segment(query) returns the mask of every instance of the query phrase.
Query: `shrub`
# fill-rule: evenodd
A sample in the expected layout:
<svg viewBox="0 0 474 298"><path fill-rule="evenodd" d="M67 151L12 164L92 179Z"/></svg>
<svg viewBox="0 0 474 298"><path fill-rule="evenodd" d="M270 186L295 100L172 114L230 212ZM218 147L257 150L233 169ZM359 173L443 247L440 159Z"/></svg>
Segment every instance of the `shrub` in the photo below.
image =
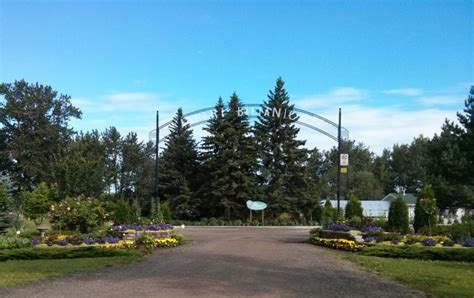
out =
<svg viewBox="0 0 474 298"><path fill-rule="evenodd" d="M359 200L357 196L353 195L352 195L347 203L346 207L345 208L345 216L346 218L351 219L354 217L358 217L360 220L363 216L363 209Z"/></svg>
<svg viewBox="0 0 474 298"><path fill-rule="evenodd" d="M116 202L114 207L113 210L113 220L115 224L123 224L128 223L135 222L135 217L132 208L128 202L127 200L121 199Z"/></svg>
<svg viewBox="0 0 474 298"><path fill-rule="evenodd" d="M107 218L105 210L99 200L92 198L87 198L83 196L81 196L74 198L67 198L60 203L52 206L51 205L52 223L64 229L78 231L82 233L86 233L90 232L103 224Z"/></svg>
<svg viewBox="0 0 474 298"><path fill-rule="evenodd" d="M452 248L444 248L417 246L374 246L372 247L368 247L359 252L358 254L369 256L415 259L430 260L459 261L457 262L474 262L474 249Z"/></svg>
<svg viewBox="0 0 474 298"><path fill-rule="evenodd" d="M160 207L163 220L166 222L170 222L172 219L172 212L170 207L168 203L169 202L163 202Z"/></svg>
<svg viewBox="0 0 474 298"><path fill-rule="evenodd" d="M358 216L354 216L350 218L348 222L350 226L358 228L362 225L362 218Z"/></svg>
<svg viewBox="0 0 474 298"><path fill-rule="evenodd" d="M321 229L319 228L314 228L312 229L311 229L309 233L310 233L310 235L318 237L320 235Z"/></svg>
<svg viewBox="0 0 474 298"><path fill-rule="evenodd" d="M388 228L393 231L399 232L405 234L409 232L409 220L408 207L402 196L398 195L396 199L391 202L389 210L388 221Z"/></svg>
<svg viewBox="0 0 474 298"><path fill-rule="evenodd" d="M420 232L422 228L429 228L429 234L431 234L431 228L437 225L437 211L435 195L433 190L431 186L426 186L423 190L419 195L415 207L415 211L414 228L416 232Z"/></svg>
<svg viewBox="0 0 474 298"><path fill-rule="evenodd" d="M9 214L10 208L10 198L9 194L5 185L0 180L0 234L4 233L12 224L11 218Z"/></svg>
<svg viewBox="0 0 474 298"><path fill-rule="evenodd" d="M25 192L22 194L24 201L24 205L23 210L26 216L35 221L37 225L47 218L50 206L53 201L53 190L48 187L46 183L40 183L34 191L30 192Z"/></svg>
<svg viewBox="0 0 474 298"><path fill-rule="evenodd" d="M322 211L321 219L321 223L324 225L325 224L330 224L334 222L335 220L336 214L336 210L333 208L331 203L330 200L326 200L326 202Z"/></svg>
<svg viewBox="0 0 474 298"><path fill-rule="evenodd" d="M378 236L376 236L377 238L377 242L391 241L391 242L395 240L401 240L402 238L402 236L400 234L396 233L382 233Z"/></svg>
<svg viewBox="0 0 474 298"><path fill-rule="evenodd" d="M16 237L0 236L0 250L7 249L11 249L28 247L32 246L30 239L28 239L20 237L14 236Z"/></svg>

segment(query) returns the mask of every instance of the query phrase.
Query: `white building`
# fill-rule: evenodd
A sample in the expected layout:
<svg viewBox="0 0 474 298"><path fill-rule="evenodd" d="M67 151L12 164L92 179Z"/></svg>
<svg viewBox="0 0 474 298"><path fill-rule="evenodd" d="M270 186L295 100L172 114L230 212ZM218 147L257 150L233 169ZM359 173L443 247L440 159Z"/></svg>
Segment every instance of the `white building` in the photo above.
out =
<svg viewBox="0 0 474 298"><path fill-rule="evenodd" d="M410 222L414 221L415 207L417 198L412 194L401 194L391 193L386 196L381 200L361 200L361 205L363 209L363 214L365 217L378 218L384 218L388 219L388 214L391 202L400 194L408 205L409 217ZM340 200L340 207L344 210L347 204L348 200ZM330 200L331 204L333 208L337 208L337 200ZM322 206L324 206L326 200L321 201Z"/></svg>

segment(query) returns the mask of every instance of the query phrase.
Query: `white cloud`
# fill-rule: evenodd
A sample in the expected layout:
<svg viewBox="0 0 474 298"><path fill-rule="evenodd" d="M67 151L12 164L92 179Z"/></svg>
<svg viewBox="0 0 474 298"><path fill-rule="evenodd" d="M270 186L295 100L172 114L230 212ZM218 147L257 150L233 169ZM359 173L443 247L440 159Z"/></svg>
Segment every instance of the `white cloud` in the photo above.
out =
<svg viewBox="0 0 474 298"><path fill-rule="evenodd" d="M420 89L414 88L399 88L395 89L391 89L383 91L383 93L388 94L398 95L407 96L418 96L422 94L424 92Z"/></svg>
<svg viewBox="0 0 474 298"><path fill-rule="evenodd" d="M427 106L438 105L449 105L462 103L464 98L462 96L450 95L441 95L437 96L429 96L419 97L418 102L422 104Z"/></svg>
<svg viewBox="0 0 474 298"><path fill-rule="evenodd" d="M371 107L356 105L343 107L342 121L342 125L349 130L349 138L358 142L362 142L369 147L375 152L380 154L384 148L390 148L396 143L410 143L413 139L421 134L425 136L430 137L439 132L443 123L446 118L456 120L456 110L431 109L410 111L404 110L398 107ZM328 149L337 144L334 141L323 135L305 128L301 130L300 137L307 140L307 147L311 148L315 146L322 149ZM333 121L337 119L338 112L336 108L324 110L318 113ZM319 125L313 120L314 124L319 127Z"/></svg>
<svg viewBox="0 0 474 298"><path fill-rule="evenodd" d="M367 97L367 92L363 90L352 87L342 87L333 89L328 92L323 94L319 94L308 96L302 98L297 101L299 106L303 108L318 107L327 106L337 104L351 103L358 102Z"/></svg>

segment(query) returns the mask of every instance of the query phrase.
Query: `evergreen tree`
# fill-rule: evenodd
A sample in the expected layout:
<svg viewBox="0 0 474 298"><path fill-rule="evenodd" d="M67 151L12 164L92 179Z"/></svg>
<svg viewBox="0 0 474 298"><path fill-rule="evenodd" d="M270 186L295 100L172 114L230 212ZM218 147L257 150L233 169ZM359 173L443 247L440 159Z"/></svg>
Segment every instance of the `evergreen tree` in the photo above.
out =
<svg viewBox="0 0 474 298"><path fill-rule="evenodd" d="M437 223L438 208L437 210L435 195L432 186L425 186L418 196L418 198L415 207L415 211L414 228L416 232L418 232L427 227L431 235L431 228L435 226Z"/></svg>
<svg viewBox="0 0 474 298"><path fill-rule="evenodd" d="M207 125L204 129L208 134L203 139L201 149L202 151L201 158L203 162L203 171L208 173L207 179L203 179L203 184L198 193L202 199L201 214L205 217L218 217L224 214L223 207L221 203L221 199L225 194L226 189L223 186L222 179L225 174L226 161L224 155L226 147L226 138L224 132L225 127L224 117L225 107L222 99L220 96L214 110L213 114Z"/></svg>
<svg viewBox="0 0 474 298"><path fill-rule="evenodd" d="M350 218L357 217L362 218L363 216L363 209L361 205L361 203L356 195L352 195L346 205L345 210L345 217L348 219L352 219Z"/></svg>
<svg viewBox="0 0 474 298"><path fill-rule="evenodd" d="M225 142L223 156L226 163L224 166L225 175L221 178L222 185L225 190L224 195L221 202L225 209L225 213L228 218L232 216L240 217L246 214L246 200L256 199L257 193L255 174L256 166L256 151L254 142L248 120L248 116L245 112L243 105L238 96L234 93L230 99L227 110L224 114L224 136Z"/></svg>
<svg viewBox="0 0 474 298"><path fill-rule="evenodd" d="M326 200L325 204L322 211L321 219L321 223L324 225L330 224L334 222L335 222L336 216L336 211L334 207L332 207L330 200Z"/></svg>
<svg viewBox="0 0 474 298"><path fill-rule="evenodd" d="M299 118L294 111L294 105L290 105L288 93L285 91L283 79L279 78L273 91L269 91L268 100L263 103L259 112L258 120L255 125L255 134L257 145L259 150L258 157L260 165L260 182L264 189L265 196L268 201L270 209L274 212L295 211L300 211L298 206L304 205L300 201L307 201L307 193L304 192L307 188L304 167L306 160L306 150L300 147L306 143L297 139L297 135L299 130L295 125Z"/></svg>
<svg viewBox="0 0 474 298"><path fill-rule="evenodd" d="M170 131L165 140L166 147L162 154L160 161L159 181L160 193L169 204L174 213L174 217L178 219L188 219L196 217L199 204L198 198L194 195L197 188L196 174L198 169L198 164L196 144L193 139L192 132L189 125L183 115L182 109L180 108L170 124Z"/></svg>
<svg viewBox="0 0 474 298"><path fill-rule="evenodd" d="M10 197L6 187L3 183L4 182L0 181L0 234L4 233L6 229L10 227L12 223L11 218L9 214L10 208Z"/></svg>
<svg viewBox="0 0 474 298"><path fill-rule="evenodd" d="M391 202L389 210L388 221L388 225L389 229L393 231L398 232L405 234L409 232L409 218L408 207L403 197L399 195L396 199Z"/></svg>
<svg viewBox="0 0 474 298"><path fill-rule="evenodd" d="M209 170L211 181L209 181L207 189L213 206L211 206L211 215L223 215L228 218L237 217L241 217L245 215L245 202L256 198L257 192L255 176L256 160L256 152L252 137L247 114L245 113L243 105L235 92L231 97L227 109L222 114L223 108L222 100L219 100L216 106L215 112L208 125L207 129L209 136L205 138L203 146L205 149L204 155L208 157L205 162L205 167Z"/></svg>

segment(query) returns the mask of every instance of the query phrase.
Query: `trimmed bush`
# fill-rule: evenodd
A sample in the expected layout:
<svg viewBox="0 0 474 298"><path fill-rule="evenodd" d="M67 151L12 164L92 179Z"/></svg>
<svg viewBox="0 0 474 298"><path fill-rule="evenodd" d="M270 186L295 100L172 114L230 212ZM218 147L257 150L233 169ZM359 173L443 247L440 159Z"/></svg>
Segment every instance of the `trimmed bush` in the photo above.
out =
<svg viewBox="0 0 474 298"><path fill-rule="evenodd" d="M388 222L388 226L390 230L401 233L405 234L409 232L409 220L408 207L402 196L397 196L397 198L391 202L389 210Z"/></svg>
<svg viewBox="0 0 474 298"><path fill-rule="evenodd" d="M355 196L351 196L345 208L345 217L348 219L352 219L353 217L357 217L361 219L363 216L363 209L359 200L357 196L353 195Z"/></svg>
<svg viewBox="0 0 474 298"><path fill-rule="evenodd" d="M60 259L83 258L108 257L131 256L139 256L141 255L140 251L120 249L109 249L93 247L80 247L78 248L25 248L9 250L0 250L0 261L15 260L51 259Z"/></svg>
<svg viewBox="0 0 474 298"><path fill-rule="evenodd" d="M419 195L416 203L415 208L414 228L416 232L420 231L424 228L428 228L430 235L431 233L431 229L437 225L437 217L438 213L434 191L431 186L426 186L423 190Z"/></svg>
<svg viewBox="0 0 474 298"><path fill-rule="evenodd" d="M373 247L367 247L358 253L362 255L382 257L397 258L432 260L454 261L461 262L474 262L474 249L464 248L445 248L429 247L407 246L375 246Z"/></svg>
<svg viewBox="0 0 474 298"><path fill-rule="evenodd" d="M335 220L336 214L336 210L333 208L331 203L330 200L326 200L326 202L322 211L321 219L321 223L324 225L333 223Z"/></svg>

